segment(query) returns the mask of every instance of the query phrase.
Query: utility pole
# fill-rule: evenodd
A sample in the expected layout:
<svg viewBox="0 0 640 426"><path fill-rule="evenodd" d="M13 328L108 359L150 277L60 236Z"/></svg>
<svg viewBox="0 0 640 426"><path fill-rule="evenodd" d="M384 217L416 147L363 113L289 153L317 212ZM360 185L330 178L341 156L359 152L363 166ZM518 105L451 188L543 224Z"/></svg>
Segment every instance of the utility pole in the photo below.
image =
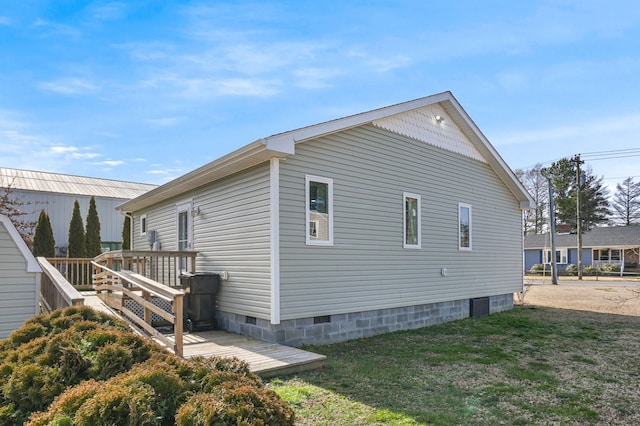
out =
<svg viewBox="0 0 640 426"><path fill-rule="evenodd" d="M578 280L582 280L582 240L581 219L581 215L580 210L581 208L580 201L581 177L580 166L585 162L580 159L580 154L576 154L571 161L574 161L576 165L576 216L577 220L576 225L577 235L578 275Z"/></svg>
<svg viewBox="0 0 640 426"><path fill-rule="evenodd" d="M541 170L541 174L546 178L548 183L549 199L549 206L550 228L551 252L552 283L552 284L557 285L558 283L558 278L556 256L556 238L555 215L555 209L554 192L552 180L548 173L548 170L545 168Z"/></svg>

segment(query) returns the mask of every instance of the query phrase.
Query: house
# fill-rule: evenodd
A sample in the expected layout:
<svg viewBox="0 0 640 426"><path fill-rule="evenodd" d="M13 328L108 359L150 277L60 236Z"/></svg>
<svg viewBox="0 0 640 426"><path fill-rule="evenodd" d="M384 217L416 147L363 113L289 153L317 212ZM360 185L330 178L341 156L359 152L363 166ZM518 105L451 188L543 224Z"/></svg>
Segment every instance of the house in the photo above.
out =
<svg viewBox="0 0 640 426"><path fill-rule="evenodd" d="M640 248L640 225L628 225L630 226L597 227L582 233L582 263L584 267L589 266L597 267L606 264L618 264L622 272L638 268ZM525 270L529 270L536 264L551 264L551 248L550 233L529 235L525 236ZM578 265L577 233L556 233L556 260L559 271L565 270L569 264Z"/></svg>
<svg viewBox="0 0 640 426"><path fill-rule="evenodd" d="M217 298L216 314L220 328L268 341L292 345L328 343L428 325L513 308L513 293L522 290L522 210L531 206L532 198L451 93L446 92L270 136L256 141L121 205L118 209L133 216L133 249L149 249L154 242L166 250L197 250L196 270L225 273Z"/></svg>
<svg viewBox="0 0 640 426"><path fill-rule="evenodd" d="M40 278L41 268L22 238L8 217L0 214L0 339L5 339L14 330L23 325L24 321L39 313Z"/></svg>
<svg viewBox="0 0 640 426"><path fill-rule="evenodd" d="M4 168L0 168L0 190L10 191L13 199L21 203L20 209L26 214L19 216L21 221L37 223L40 211L44 209L49 216L54 236L57 256L65 257L69 227L75 200L78 200L83 221L86 220L90 198L94 196L101 227L101 240L103 248L113 250L121 248L124 217L115 210L117 206L156 187L155 185L43 172Z"/></svg>

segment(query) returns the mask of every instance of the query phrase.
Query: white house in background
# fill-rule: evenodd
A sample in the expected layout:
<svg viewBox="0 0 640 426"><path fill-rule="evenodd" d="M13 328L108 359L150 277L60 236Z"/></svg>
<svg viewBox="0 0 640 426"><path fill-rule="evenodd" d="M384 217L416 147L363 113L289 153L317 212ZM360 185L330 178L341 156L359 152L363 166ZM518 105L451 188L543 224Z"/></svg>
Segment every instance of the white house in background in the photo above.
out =
<svg viewBox="0 0 640 426"><path fill-rule="evenodd" d="M70 222L72 215L74 201L78 200L84 223L88 210L91 196L95 197L101 228L101 239L103 248L113 250L121 247L124 216L115 210L116 206L130 199L138 196L156 187L155 185L52 173L4 168L0 168L0 188L12 188L13 198L23 202L22 210L27 214L20 216L20 220L37 222L40 211L44 209L50 217L58 255L65 256Z"/></svg>
<svg viewBox="0 0 640 426"><path fill-rule="evenodd" d="M224 271L229 278L221 283L215 314L222 329L289 345L333 342L512 309L514 292L521 291L523 260L522 211L533 202L517 178L451 93L446 92L270 136L252 143L123 204L119 209L133 215L133 248L148 249L150 231L165 250L188 249L197 251L196 271Z"/></svg>
<svg viewBox="0 0 640 426"><path fill-rule="evenodd" d="M0 339L5 339L13 331L23 325L24 321L39 313L40 279L41 268L20 235L11 222L6 216L0 214Z"/></svg>

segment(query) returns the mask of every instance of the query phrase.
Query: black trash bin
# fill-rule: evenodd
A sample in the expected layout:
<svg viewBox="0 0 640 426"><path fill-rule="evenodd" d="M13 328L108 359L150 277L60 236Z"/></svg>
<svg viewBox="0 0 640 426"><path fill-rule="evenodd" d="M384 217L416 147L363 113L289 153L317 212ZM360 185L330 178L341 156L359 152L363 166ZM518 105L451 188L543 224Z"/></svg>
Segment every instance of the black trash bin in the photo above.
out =
<svg viewBox="0 0 640 426"><path fill-rule="evenodd" d="M213 273L200 272L180 275L181 285L185 291L183 308L184 314L184 328L189 332L197 330L211 330L217 328L216 311L216 294L219 288L220 280L220 275Z"/></svg>

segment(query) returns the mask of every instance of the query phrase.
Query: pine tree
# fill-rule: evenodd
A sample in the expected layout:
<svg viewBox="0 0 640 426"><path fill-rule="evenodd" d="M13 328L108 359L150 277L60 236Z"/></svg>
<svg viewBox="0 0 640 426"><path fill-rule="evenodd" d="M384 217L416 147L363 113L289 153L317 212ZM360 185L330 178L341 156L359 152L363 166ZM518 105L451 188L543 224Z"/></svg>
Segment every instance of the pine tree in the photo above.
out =
<svg viewBox="0 0 640 426"><path fill-rule="evenodd" d="M86 245L84 227L80 211L79 203L76 199L74 203L74 207L69 227L68 240L68 257L73 258L86 258Z"/></svg>
<svg viewBox="0 0 640 426"><path fill-rule="evenodd" d="M92 196L90 200L88 213L86 219L86 232L85 236L86 246L86 256L92 258L96 257L102 252L101 248L100 223L94 197Z"/></svg>
<svg viewBox="0 0 640 426"><path fill-rule="evenodd" d="M122 232L122 250L130 250L131 246L130 236L132 235L130 234L131 228L131 221L130 216L125 216Z"/></svg>
<svg viewBox="0 0 640 426"><path fill-rule="evenodd" d="M34 256L53 257L55 256L55 241L49 217L43 208L39 216L33 241L33 252Z"/></svg>
<svg viewBox="0 0 640 426"><path fill-rule="evenodd" d="M548 170L555 193L556 218L558 222L570 225L572 229L577 229L577 194L580 193L580 207L581 229L585 231L591 229L597 225L607 223L610 215L609 204L607 197L607 190L603 183L603 178L596 177L588 166L584 168L578 187L576 176L576 165L572 160L565 158L551 164Z"/></svg>

